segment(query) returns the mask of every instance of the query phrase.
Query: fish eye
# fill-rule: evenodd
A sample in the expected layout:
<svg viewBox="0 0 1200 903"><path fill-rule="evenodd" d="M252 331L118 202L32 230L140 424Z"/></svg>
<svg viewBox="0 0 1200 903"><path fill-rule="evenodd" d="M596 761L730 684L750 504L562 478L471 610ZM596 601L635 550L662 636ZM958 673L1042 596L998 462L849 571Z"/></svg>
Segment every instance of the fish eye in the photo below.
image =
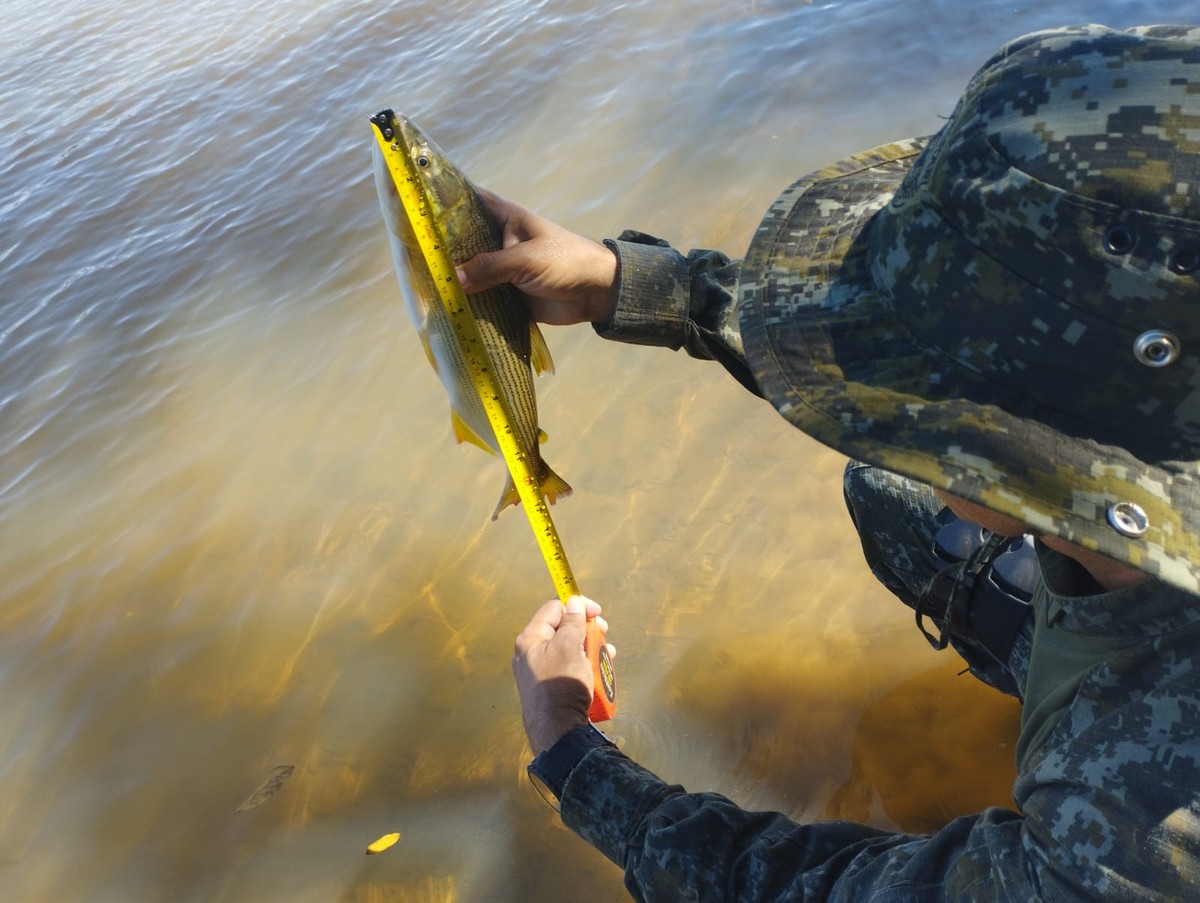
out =
<svg viewBox="0 0 1200 903"><path fill-rule="evenodd" d="M431 160L429 156L425 154L421 154L416 159L416 163L422 168L428 168L431 164Z"/></svg>

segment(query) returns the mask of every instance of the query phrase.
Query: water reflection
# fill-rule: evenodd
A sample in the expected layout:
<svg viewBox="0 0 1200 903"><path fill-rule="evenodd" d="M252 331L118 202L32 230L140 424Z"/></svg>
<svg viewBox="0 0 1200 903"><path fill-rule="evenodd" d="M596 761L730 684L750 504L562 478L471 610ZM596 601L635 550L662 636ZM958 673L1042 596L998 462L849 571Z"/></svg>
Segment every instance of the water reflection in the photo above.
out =
<svg viewBox="0 0 1200 903"><path fill-rule="evenodd" d="M880 810L902 830L918 833L935 831L960 814L979 812L990 806L1013 807L1011 788L1015 776L1014 741L1019 729L1020 708L1015 700L1006 699L965 674L955 678L954 667L941 666L921 672L895 686L863 709L853 748L850 775L829 801L825 817L858 821L877 821Z"/></svg>
<svg viewBox="0 0 1200 903"><path fill-rule="evenodd" d="M1014 741L1019 727L1019 706L967 675L956 676L963 664L957 658L912 674L920 650L912 649L898 627L868 635L837 624L820 625L811 618L697 642L678 658L668 681L668 699L694 726L688 744L673 743L672 755L681 755L692 742L707 750L709 769L724 764L730 776L721 780L722 789L746 805L783 810L796 818L852 820L919 833L938 829L953 817L994 805L1011 807Z"/></svg>
<svg viewBox="0 0 1200 903"><path fill-rule="evenodd" d="M568 835L529 786L509 662L512 639L551 588L526 526L513 511L490 523L499 465L451 442L445 398L404 316L370 179L368 115L388 106L414 114L475 179L592 235L635 225L688 245L740 251L777 190L806 169L886 139L931 131L969 73L1001 37L1069 20L1173 19L1172 4L980 3L579 3L278 3L206 0L176 9L146 0L60 5L14 0L0 34L0 123L10 143L0 148L0 811L0 881L6 900L193 901L468 900L626 900L617 871ZM1012 708L934 661L904 612L867 575L839 495L841 459L801 437L714 368L661 351L606 345L584 330L547 330L559 374L538 388L554 461L577 489L554 513L582 587L605 605L617 644L622 713L611 728L637 757L674 780L808 818L837 815L919 830L988 801L1005 803ZM295 772L261 807L236 811L273 767L289 764ZM391 830L403 836L389 852L366 858L365 844Z"/></svg>

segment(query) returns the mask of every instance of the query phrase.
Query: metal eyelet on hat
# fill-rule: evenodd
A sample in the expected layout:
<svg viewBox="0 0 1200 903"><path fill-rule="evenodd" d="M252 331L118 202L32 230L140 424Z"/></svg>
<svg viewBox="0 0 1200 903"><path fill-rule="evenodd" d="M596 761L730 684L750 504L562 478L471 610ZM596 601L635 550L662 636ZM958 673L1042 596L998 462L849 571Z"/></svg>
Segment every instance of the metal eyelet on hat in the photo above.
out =
<svg viewBox="0 0 1200 903"><path fill-rule="evenodd" d="M1135 236L1133 230L1125 224L1120 223L1110 226L1104 235L1102 243L1104 250L1111 254L1122 255L1129 253L1133 249L1135 242Z"/></svg>
<svg viewBox="0 0 1200 903"><path fill-rule="evenodd" d="M1107 510L1107 519L1110 525L1118 532L1125 536L1133 538L1140 537L1146 533L1149 526L1149 520L1144 510L1134 502L1121 501L1110 505Z"/></svg>
<svg viewBox="0 0 1200 903"><path fill-rule="evenodd" d="M1163 330L1156 329L1144 332L1135 339L1133 348L1135 356L1139 362L1146 366L1156 368L1168 366L1173 363L1179 358L1181 351L1181 345L1179 340L1173 333Z"/></svg>
<svg viewBox="0 0 1200 903"><path fill-rule="evenodd" d="M1200 251L1195 248L1186 247L1173 249L1167 257L1167 266L1172 272L1178 275L1190 275L1200 269Z"/></svg>

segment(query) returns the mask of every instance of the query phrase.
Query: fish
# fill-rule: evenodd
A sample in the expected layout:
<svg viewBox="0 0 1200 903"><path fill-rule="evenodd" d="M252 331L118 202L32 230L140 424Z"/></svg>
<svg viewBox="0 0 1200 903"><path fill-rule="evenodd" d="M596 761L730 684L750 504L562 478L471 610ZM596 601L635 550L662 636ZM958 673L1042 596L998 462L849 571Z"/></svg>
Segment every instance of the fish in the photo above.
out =
<svg viewBox="0 0 1200 903"><path fill-rule="evenodd" d="M458 443L469 442L493 454L501 453L492 426L388 167L382 149L374 143L374 177L403 298L428 360L449 396L453 433ZM540 445L548 438L539 426L533 374L553 373L553 363L543 335L516 290L509 284L466 296L510 417L519 450L533 466L541 494L551 504L573 492L569 484L542 460ZM501 249L502 230L478 189L411 119L396 115L392 145L411 156L435 221L441 226L449 255L456 266L479 253ZM506 467L506 482L491 520L495 521L504 508L521 503L518 491Z"/></svg>
<svg viewBox="0 0 1200 903"><path fill-rule="evenodd" d="M263 782L238 808L238 812L248 811L262 805L265 801L277 792L294 771L294 766L288 765L275 767Z"/></svg>

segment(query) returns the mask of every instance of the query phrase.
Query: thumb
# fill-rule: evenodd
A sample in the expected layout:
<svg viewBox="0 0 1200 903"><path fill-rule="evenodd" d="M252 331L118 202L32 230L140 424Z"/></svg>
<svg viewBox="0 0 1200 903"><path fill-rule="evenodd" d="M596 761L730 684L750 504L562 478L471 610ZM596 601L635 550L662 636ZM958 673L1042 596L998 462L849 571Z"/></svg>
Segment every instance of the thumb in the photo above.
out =
<svg viewBox="0 0 1200 903"><path fill-rule="evenodd" d="M563 623L569 621L576 625L583 625L586 620L586 600L583 596L575 595L571 595L568 599L563 609Z"/></svg>
<svg viewBox="0 0 1200 903"><path fill-rule="evenodd" d="M564 630L575 632L582 636L586 634L586 600L583 596L574 595L569 597L563 609L561 621L558 629L560 632Z"/></svg>
<svg viewBox="0 0 1200 903"><path fill-rule="evenodd" d="M508 248L491 252L482 252L457 266L456 273L463 290L468 293L477 293L514 280L521 267L520 256Z"/></svg>

